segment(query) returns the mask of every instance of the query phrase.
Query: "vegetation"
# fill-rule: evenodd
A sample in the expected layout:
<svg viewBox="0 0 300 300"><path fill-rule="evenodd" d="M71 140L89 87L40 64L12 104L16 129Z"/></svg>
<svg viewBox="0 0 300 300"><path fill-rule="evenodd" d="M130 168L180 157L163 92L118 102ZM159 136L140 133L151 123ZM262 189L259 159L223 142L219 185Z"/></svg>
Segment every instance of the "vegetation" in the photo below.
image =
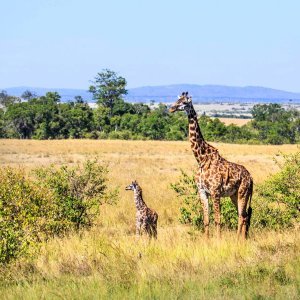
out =
<svg viewBox="0 0 300 300"><path fill-rule="evenodd" d="M0 263L7 263L16 258L34 250L43 242L55 236L60 236L71 231L78 230L84 227L91 226L99 210L100 205L107 203L115 203L116 199L116 192L110 193L107 191L106 180L107 169L96 161L87 160L80 166L73 167L63 166L57 170L52 167L36 169L37 180L27 178L21 169L15 170L9 167L1 168L0 179Z"/></svg>
<svg viewBox="0 0 300 300"><path fill-rule="evenodd" d="M284 156L284 160L280 165L280 171L269 178L263 183L257 186L258 195L252 203L253 215L252 227L257 228L282 229L293 226L299 222L300 218L300 152ZM202 206L197 191L197 186L195 180L195 174L190 176L186 173L182 171L179 181L171 185L172 188L182 200L183 205L180 209L180 222L184 224L192 224L194 228L204 230ZM221 203L221 225L228 229L237 228L237 212L235 207L230 198L224 198ZM213 212L212 203L210 203L210 211ZM211 212L210 217L213 224L213 215Z"/></svg>
<svg viewBox="0 0 300 300"><path fill-rule="evenodd" d="M187 119L184 113L170 114L166 105L161 103L157 106L140 103L131 104L124 101L122 97L127 94L125 78L118 76L115 72L106 69L98 73L89 89L97 103L97 107L93 109L79 96L67 103L61 103L59 94L55 92L49 92L44 96L38 97L30 91L25 91L22 95L23 102L18 97L9 96L4 90L0 94L0 130L0 137L5 138L36 139L63 139L67 138L120 139L184 140L188 137L187 124ZM206 139L210 141L236 143L253 143L271 144L298 143L300 139L300 112L296 110L285 110L278 104L257 104L252 109L253 119L247 124L239 127L233 124L227 126L218 119L205 116L199 116L200 125Z"/></svg>
<svg viewBox="0 0 300 300"><path fill-rule="evenodd" d="M93 222L94 226L88 226L78 232L71 230L67 235L62 234L41 242L36 250L28 255L21 255L2 266L0 273L0 291L2 299L58 299L62 298L75 299L172 299L176 298L253 299L299 299L299 291L300 274L299 247L300 243L297 229L279 230L252 228L251 237L246 243L237 243L235 230L223 229L221 241L214 239L214 233L208 242L199 231L191 230L191 226L178 223L181 200L176 198L169 185L180 176L180 169L188 170L195 162L188 142L81 140L8 140L1 140L0 163L13 166L22 164L26 174L38 167L60 171L62 166L68 166L69 172L78 165L83 168L82 162L88 157L92 163L96 155L103 166L108 165L109 170L108 191L118 186L121 200L115 205L102 205ZM281 166L276 165L272 158L280 150L286 153L295 154L298 150L296 145L273 146L269 145L240 145L218 144L218 149L228 159L245 165L253 175L255 182L263 183L270 172L275 174L283 167L284 161L281 156L276 157ZM132 195L125 192L124 187L133 179L139 180L142 186L145 199L159 214L158 240L149 242L145 239L135 240L135 211ZM24 178L35 183L40 179L32 175ZM39 181L37 190L49 189ZM256 189L254 202L259 201ZM55 164L55 168L51 169L51 164Z"/></svg>
<svg viewBox="0 0 300 300"><path fill-rule="evenodd" d="M201 236L194 235L179 227L161 228L158 240L149 244L144 240L136 241L134 235L128 236L117 230L112 237L111 230L98 228L84 233L81 237L74 235L60 239L54 239L45 245L35 259L11 265L0 272L0 292L3 299L59 299L63 298L74 299L212 299L299 299L300 264L299 257L300 246L299 236L296 231L275 233L271 231L256 232L249 243L237 243L233 233L225 232L221 241L212 238L209 243Z"/></svg>

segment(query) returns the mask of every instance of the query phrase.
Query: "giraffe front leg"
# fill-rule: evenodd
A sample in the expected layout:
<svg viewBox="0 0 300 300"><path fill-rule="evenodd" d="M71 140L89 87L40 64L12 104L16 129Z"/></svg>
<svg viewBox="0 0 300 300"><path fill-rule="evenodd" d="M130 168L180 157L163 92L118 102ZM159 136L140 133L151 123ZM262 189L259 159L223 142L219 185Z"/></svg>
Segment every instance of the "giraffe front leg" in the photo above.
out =
<svg viewBox="0 0 300 300"><path fill-rule="evenodd" d="M142 224L138 218L137 217L136 224L136 236L138 239L141 235L141 228Z"/></svg>
<svg viewBox="0 0 300 300"><path fill-rule="evenodd" d="M209 238L209 205L207 192L205 190L198 186L198 191L200 199L202 203L203 210L204 228L206 237Z"/></svg>

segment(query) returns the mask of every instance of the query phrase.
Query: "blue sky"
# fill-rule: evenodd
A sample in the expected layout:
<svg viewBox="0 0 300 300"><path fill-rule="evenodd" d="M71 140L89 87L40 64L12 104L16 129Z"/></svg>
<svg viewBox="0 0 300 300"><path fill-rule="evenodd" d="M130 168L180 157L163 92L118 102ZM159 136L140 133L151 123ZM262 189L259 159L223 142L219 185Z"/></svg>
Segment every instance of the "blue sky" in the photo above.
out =
<svg viewBox="0 0 300 300"><path fill-rule="evenodd" d="M207 1L187 0L183 1L155 0L109 0L11 0L1 2L0 35L0 88L19 86L70 88L80 88L87 89L95 75L104 68L112 69L127 79L129 88L143 86L185 83L198 84L216 84L240 86L257 85L296 92L300 92L300 1L294 0L259 0L215 0Z"/></svg>

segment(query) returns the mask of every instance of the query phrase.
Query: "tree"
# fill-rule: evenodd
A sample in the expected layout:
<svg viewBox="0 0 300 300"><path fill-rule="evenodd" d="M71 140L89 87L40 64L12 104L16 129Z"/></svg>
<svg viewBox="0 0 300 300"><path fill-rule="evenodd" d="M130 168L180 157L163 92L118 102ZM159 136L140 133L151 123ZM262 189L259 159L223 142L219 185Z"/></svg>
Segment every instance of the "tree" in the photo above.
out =
<svg viewBox="0 0 300 300"><path fill-rule="evenodd" d="M0 93L0 106L2 106L6 108L11 104L12 104L20 102L20 98L13 96L8 95L6 91L4 90L3 89Z"/></svg>
<svg viewBox="0 0 300 300"><path fill-rule="evenodd" d="M252 109L252 113L254 120L258 122L261 121L267 121L274 122L280 120L282 116L285 112L284 107L283 109L281 105L274 103L270 103L272 104L258 104L254 105Z"/></svg>
<svg viewBox="0 0 300 300"><path fill-rule="evenodd" d="M90 133L93 129L93 113L92 108L90 108L88 104L83 102L78 101L75 103L72 102L68 104L68 109L64 110L62 115L65 122L65 126L68 133L68 137L75 138L81 138L85 137L85 134Z"/></svg>
<svg viewBox="0 0 300 300"><path fill-rule="evenodd" d="M8 136L14 138L18 137L22 139L26 139L31 138L34 131L34 112L32 108L28 102L24 102L20 103L9 105L5 114L5 120L9 128L8 131Z"/></svg>
<svg viewBox="0 0 300 300"><path fill-rule="evenodd" d="M285 110L280 104L258 104L254 106L252 110L253 120L251 123L251 126L258 131L258 138L265 143L275 144L292 143L296 143L297 133L297 123L299 119L299 113L295 110Z"/></svg>
<svg viewBox="0 0 300 300"><path fill-rule="evenodd" d="M55 138L58 136L61 125L60 123L59 114L58 102L60 101L60 97L58 93L54 92L47 92L46 95L39 98L33 98L28 101L32 110L34 114L34 123L35 127L34 138L40 139L44 139Z"/></svg>
<svg viewBox="0 0 300 300"><path fill-rule="evenodd" d="M5 136L5 132L4 125L5 127L4 113L3 109L0 108L0 138L6 137Z"/></svg>
<svg viewBox="0 0 300 300"><path fill-rule="evenodd" d="M123 102L122 96L127 94L126 85L127 83L124 77L118 76L115 72L108 69L104 69L103 72L97 74L93 83L89 88L89 92L93 93L93 98L97 101L98 105L101 105L110 109L110 117L114 116L113 115L113 110L116 103Z"/></svg>
<svg viewBox="0 0 300 300"><path fill-rule="evenodd" d="M21 96L21 98L28 101L29 100L37 97L37 95L35 93L28 90L25 90Z"/></svg>

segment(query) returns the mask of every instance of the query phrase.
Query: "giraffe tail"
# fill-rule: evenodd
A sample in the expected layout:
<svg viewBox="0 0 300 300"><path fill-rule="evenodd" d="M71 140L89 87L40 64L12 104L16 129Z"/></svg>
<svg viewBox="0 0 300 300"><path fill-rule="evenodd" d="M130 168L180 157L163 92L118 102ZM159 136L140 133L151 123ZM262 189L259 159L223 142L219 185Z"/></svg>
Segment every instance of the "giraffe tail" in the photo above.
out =
<svg viewBox="0 0 300 300"><path fill-rule="evenodd" d="M253 192L253 181L252 179L250 187L249 200L249 204L247 212L247 216L246 231L247 236L250 228L252 213L253 209L252 211L251 203Z"/></svg>

